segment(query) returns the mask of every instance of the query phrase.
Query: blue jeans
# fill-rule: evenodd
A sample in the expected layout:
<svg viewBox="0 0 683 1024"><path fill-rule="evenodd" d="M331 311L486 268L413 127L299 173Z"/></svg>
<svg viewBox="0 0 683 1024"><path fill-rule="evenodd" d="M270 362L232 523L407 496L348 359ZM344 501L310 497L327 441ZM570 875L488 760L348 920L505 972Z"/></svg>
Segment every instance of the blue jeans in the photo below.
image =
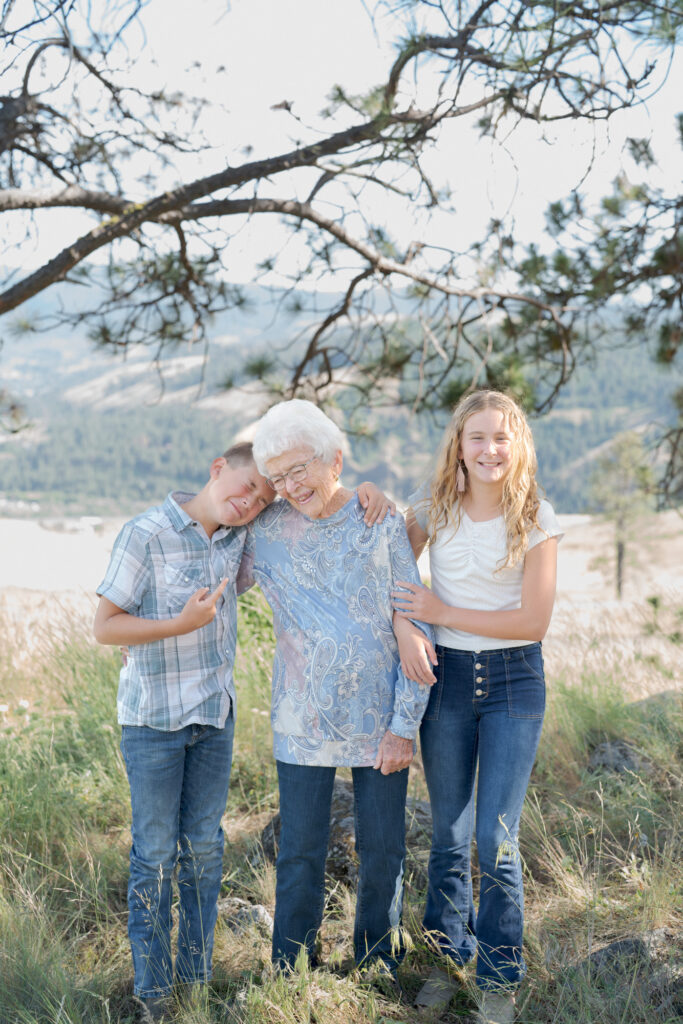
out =
<svg viewBox="0 0 683 1024"><path fill-rule="evenodd" d="M522 954L523 892L518 836L520 817L540 735L545 705L545 686L540 642L521 647L476 653L437 646L437 677L421 727L421 748L433 819L428 894L423 927L442 952L462 965L477 952L477 984L484 989L513 987L522 980L526 969ZM476 832L480 874L479 910L474 914L470 856L473 828ZM474 784L478 764L478 777L475 820Z"/></svg>
<svg viewBox="0 0 683 1024"><path fill-rule="evenodd" d="M224 839L220 822L226 806L233 745L234 721L231 713L223 729L193 723L177 731L163 731L147 727L123 726L121 746L130 785L132 813L132 842L128 896L128 931L133 958L135 995L146 998L168 995L173 985L171 892L173 876L177 869L179 924L175 977L178 982L206 981L210 977L214 930L217 914L217 900L221 882Z"/></svg>
<svg viewBox="0 0 683 1024"><path fill-rule="evenodd" d="M323 917L325 890L325 864L329 837L332 794L336 768L300 765L277 761L280 798L281 833L277 864L276 899L273 938L273 962L291 966L303 947L314 964L316 938ZM366 965L380 959L393 973L405 953L400 932L405 854L405 809L408 769L387 775L371 767L353 767L352 772L354 792L355 844L359 859L359 877L354 932L354 951L357 964Z"/></svg>

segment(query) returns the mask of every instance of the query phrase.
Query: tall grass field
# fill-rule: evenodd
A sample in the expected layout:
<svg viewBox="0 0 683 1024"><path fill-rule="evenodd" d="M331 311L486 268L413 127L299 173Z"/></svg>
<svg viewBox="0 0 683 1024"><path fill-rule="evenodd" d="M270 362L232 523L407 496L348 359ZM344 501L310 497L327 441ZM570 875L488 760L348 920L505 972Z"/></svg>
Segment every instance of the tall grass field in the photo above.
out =
<svg viewBox="0 0 683 1024"><path fill-rule="evenodd" d="M680 609L655 598L621 622L601 621L573 636L569 625L561 643L547 649L548 712L523 820L521 842L526 878L526 957L530 970L518 996L519 1020L528 1024L673 1024L683 1019L681 762L683 753L680 675L682 615ZM129 803L115 710L119 654L96 646L78 624L68 634L35 636L30 649L0 620L0 1024L131 1024L136 1018L126 926ZM352 1024L433 1019L375 988L350 967L354 894L341 883L331 881L322 935L323 967L312 971L304 965L289 978L272 974L268 930L257 920L238 928L221 912L216 933L213 982L206 990L180 995L169 1018L179 1024ZM257 593L241 601L237 674L238 702L234 768L225 820L226 843L223 895L273 910L275 869L260 853L261 833L278 808L268 712L272 640L268 612ZM399 976L410 1001L434 963L420 932L428 842L410 848L403 923L411 946ZM441 1020L466 1024L474 1015L473 978L470 967L461 972L461 988ZM419 758L411 773L411 802L427 799Z"/></svg>

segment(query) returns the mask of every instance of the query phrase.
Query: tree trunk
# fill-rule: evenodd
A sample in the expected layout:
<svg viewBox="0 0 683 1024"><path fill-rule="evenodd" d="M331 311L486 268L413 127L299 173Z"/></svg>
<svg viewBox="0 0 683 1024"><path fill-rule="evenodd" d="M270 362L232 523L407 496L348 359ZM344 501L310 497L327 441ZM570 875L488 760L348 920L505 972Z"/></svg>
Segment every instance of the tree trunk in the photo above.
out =
<svg viewBox="0 0 683 1024"><path fill-rule="evenodd" d="M616 565L616 585L617 597L620 601L622 598L625 545L623 540L617 540Z"/></svg>

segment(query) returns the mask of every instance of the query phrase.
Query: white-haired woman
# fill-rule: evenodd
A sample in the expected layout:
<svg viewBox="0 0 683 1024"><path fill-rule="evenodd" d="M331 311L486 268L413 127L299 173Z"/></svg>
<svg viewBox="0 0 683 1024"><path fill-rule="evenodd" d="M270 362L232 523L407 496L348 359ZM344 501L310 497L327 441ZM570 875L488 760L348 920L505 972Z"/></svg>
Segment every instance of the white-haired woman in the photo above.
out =
<svg viewBox="0 0 683 1024"><path fill-rule="evenodd" d="M433 676L425 654L424 633L431 639L431 628L396 618L401 650L394 632L391 590L397 580L420 581L401 516L367 528L358 496L341 484L344 438L338 427L312 403L294 399L274 406L259 421L254 439L254 459L259 470L285 500L274 503L249 530L238 587L259 583L272 609L276 639L271 714L280 791L281 836L278 855L273 960L280 965L292 965L302 948L314 963L316 939L324 908L324 874L334 777L337 766L351 766L354 786L356 837L360 866L354 937L355 959L362 966L377 960L393 974L404 952L400 932L405 850L404 821L408 767Z"/></svg>

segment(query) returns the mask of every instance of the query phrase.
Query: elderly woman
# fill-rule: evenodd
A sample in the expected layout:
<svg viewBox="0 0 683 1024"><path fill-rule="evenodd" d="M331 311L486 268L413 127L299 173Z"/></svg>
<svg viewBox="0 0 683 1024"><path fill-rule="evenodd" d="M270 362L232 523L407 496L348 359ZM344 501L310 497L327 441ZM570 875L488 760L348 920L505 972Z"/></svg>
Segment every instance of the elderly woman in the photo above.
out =
<svg viewBox="0 0 683 1024"><path fill-rule="evenodd" d="M400 933L405 849L404 823L408 768L413 756L414 741L429 695L429 685L411 680L406 673L428 682L434 679L424 653L424 633L431 639L431 629L397 618L395 636L390 593L397 580L420 581L401 516L367 528L358 496L340 483L344 438L338 427L312 403L296 399L273 406L257 424L253 453L258 469L285 500L274 502L250 528L237 587L241 589L258 582L272 609L276 639L271 714L280 791L281 836L278 856L273 958L278 965L292 965L302 948L315 963L315 944L324 909L324 875L334 777L337 766L351 766L354 787L356 840L360 866L354 937L355 962L365 966L376 960L393 974L404 952Z"/></svg>

